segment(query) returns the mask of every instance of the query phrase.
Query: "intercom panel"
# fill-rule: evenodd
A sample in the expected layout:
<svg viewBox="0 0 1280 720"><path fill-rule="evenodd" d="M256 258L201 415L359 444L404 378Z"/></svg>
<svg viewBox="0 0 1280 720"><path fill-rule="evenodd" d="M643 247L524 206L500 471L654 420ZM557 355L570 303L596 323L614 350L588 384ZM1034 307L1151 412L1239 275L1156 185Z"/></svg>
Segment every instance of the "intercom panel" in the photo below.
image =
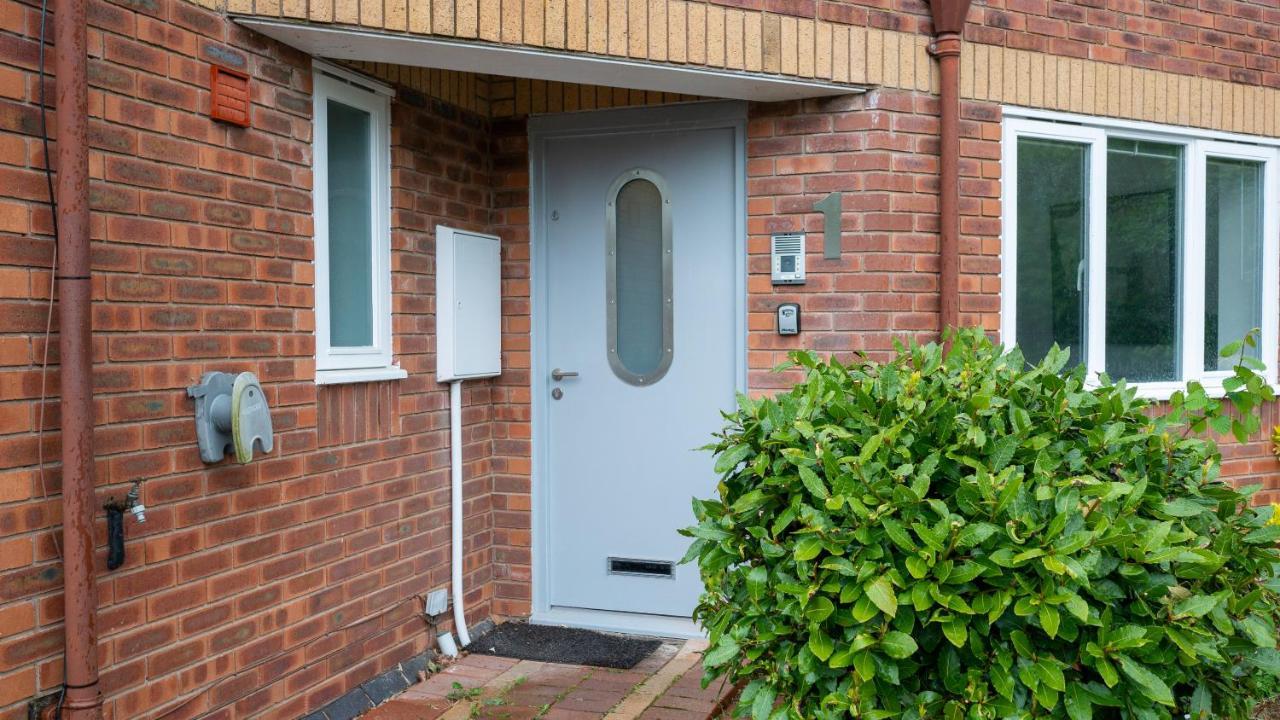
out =
<svg viewBox="0 0 1280 720"><path fill-rule="evenodd" d="M803 284L805 280L805 237L803 233L773 234L771 241L772 282L776 285L788 285Z"/></svg>

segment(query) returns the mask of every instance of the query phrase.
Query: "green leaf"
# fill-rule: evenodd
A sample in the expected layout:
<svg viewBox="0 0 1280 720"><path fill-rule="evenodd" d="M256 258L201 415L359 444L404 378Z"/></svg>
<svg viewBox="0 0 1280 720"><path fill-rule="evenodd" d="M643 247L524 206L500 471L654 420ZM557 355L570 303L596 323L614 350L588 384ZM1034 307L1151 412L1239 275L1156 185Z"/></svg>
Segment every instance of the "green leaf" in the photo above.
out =
<svg viewBox="0 0 1280 720"><path fill-rule="evenodd" d="M1107 687L1115 687L1119 681L1119 676L1113 665L1105 658L1099 658L1096 667L1099 673Z"/></svg>
<svg viewBox="0 0 1280 720"><path fill-rule="evenodd" d="M823 631L819 628L815 626L810 628L808 647L815 657L824 662L829 658L834 650L834 641Z"/></svg>
<svg viewBox="0 0 1280 720"><path fill-rule="evenodd" d="M997 532L998 528L990 523L978 522L964 527L958 535L956 543L959 548L969 548L980 544Z"/></svg>
<svg viewBox="0 0 1280 720"><path fill-rule="evenodd" d="M1020 438L1014 435L1010 435L1001 438L993 443L994 446L989 460L990 468L991 473L997 473L1009 464L1019 444Z"/></svg>
<svg viewBox="0 0 1280 720"><path fill-rule="evenodd" d="M1031 658L1035 656L1035 649L1026 633L1021 630L1014 630L1010 635L1013 644L1019 655L1025 658Z"/></svg>
<svg viewBox="0 0 1280 720"><path fill-rule="evenodd" d="M755 489L743 494L732 506L732 510L736 513L740 514L757 508L764 504L766 497L760 489Z"/></svg>
<svg viewBox="0 0 1280 720"><path fill-rule="evenodd" d="M768 574L767 568L763 566L756 566L751 569L746 578L748 591L751 596L755 599L759 599L763 597L767 588Z"/></svg>
<svg viewBox="0 0 1280 720"><path fill-rule="evenodd" d="M1179 649L1187 658L1194 660L1198 655L1196 648L1190 641L1185 634L1171 626L1166 626L1164 629L1165 634Z"/></svg>
<svg viewBox="0 0 1280 720"><path fill-rule="evenodd" d="M863 589L867 596L882 612L891 617L896 616L898 601L893 586L887 576L881 576L872 582L867 584Z"/></svg>
<svg viewBox="0 0 1280 720"><path fill-rule="evenodd" d="M1074 616L1082 622L1087 622L1089 614L1089 607L1087 602L1078 595L1072 594L1062 605Z"/></svg>
<svg viewBox="0 0 1280 720"><path fill-rule="evenodd" d="M1062 692L1066 690L1065 676L1062 670L1058 665L1051 661L1046 659L1037 661L1035 665L1035 674L1044 684L1057 691Z"/></svg>
<svg viewBox="0 0 1280 720"><path fill-rule="evenodd" d="M1175 604L1174 611L1174 617L1202 617L1211 611L1218 605L1220 598L1212 595L1193 595Z"/></svg>
<svg viewBox="0 0 1280 720"><path fill-rule="evenodd" d="M1118 655L1117 658L1122 670L1132 681L1136 683L1141 693L1152 701L1168 706L1174 705L1172 692L1166 683L1159 677L1144 666L1124 655Z"/></svg>
<svg viewBox="0 0 1280 720"><path fill-rule="evenodd" d="M801 480L805 487L810 493L819 498L825 500L830 494L826 486L816 473L811 469L801 465L798 469Z"/></svg>
<svg viewBox="0 0 1280 720"><path fill-rule="evenodd" d="M751 713L752 720L767 720L771 715L776 695L774 688L766 685L760 688L755 695L752 702Z"/></svg>
<svg viewBox="0 0 1280 720"><path fill-rule="evenodd" d="M1275 647L1277 641L1274 633L1262 619L1256 616L1251 616L1239 622L1240 629L1259 647Z"/></svg>
<svg viewBox="0 0 1280 720"><path fill-rule="evenodd" d="M1249 664L1276 677L1280 677L1280 651L1272 647L1270 648L1256 648L1248 657Z"/></svg>
<svg viewBox="0 0 1280 720"><path fill-rule="evenodd" d="M1184 497L1169 500L1162 504L1161 511L1168 515L1176 517L1193 517L1207 511L1207 507L1190 498Z"/></svg>
<svg viewBox="0 0 1280 720"><path fill-rule="evenodd" d="M733 537L730 533L712 524L708 521L692 527L688 529L689 533L695 537L712 541L719 541Z"/></svg>
<svg viewBox="0 0 1280 720"><path fill-rule="evenodd" d="M859 454L859 463L865 465L880 447L884 439L882 434L876 434L867 441L862 448Z"/></svg>
<svg viewBox="0 0 1280 720"><path fill-rule="evenodd" d="M738 444L730 447L720 453L715 462L714 471L719 474L723 474L727 473L752 454L753 450L752 446L747 444Z"/></svg>
<svg viewBox="0 0 1280 720"><path fill-rule="evenodd" d="M901 549L907 552L914 553L917 551L917 547L904 527L894 519L886 517L881 519L881 524L890 540Z"/></svg>
<svg viewBox="0 0 1280 720"><path fill-rule="evenodd" d="M709 649L702 659L705 668L714 668L724 664L734 658L739 654L740 647L732 637L727 635L721 635L715 645Z"/></svg>
<svg viewBox="0 0 1280 720"><path fill-rule="evenodd" d="M942 629L944 634L950 642L958 648L963 648L967 639L968 631L967 624L965 620L961 618L957 618L942 623Z"/></svg>
<svg viewBox="0 0 1280 720"><path fill-rule="evenodd" d="M854 620L860 623L866 623L878 614L877 609L867 596L863 593L854 604L851 611ZM856 586L846 586L853 587L856 593Z"/></svg>
<svg viewBox="0 0 1280 720"><path fill-rule="evenodd" d="M855 670L860 678L867 682L875 678L876 674L876 668L875 659L870 652L858 652L853 659L853 665Z"/></svg>
<svg viewBox="0 0 1280 720"><path fill-rule="evenodd" d="M692 543L681 560L679 564L684 565L698 558L701 554L708 544L706 540L698 539Z"/></svg>
<svg viewBox="0 0 1280 720"><path fill-rule="evenodd" d="M1272 544L1280 540L1280 525L1268 525L1251 532L1244 537L1244 542L1252 544Z"/></svg>
<svg viewBox="0 0 1280 720"><path fill-rule="evenodd" d="M819 623L829 617L834 611L835 607L832 601L828 598L824 596L817 596L811 600L805 611L806 616L810 622Z"/></svg>
<svg viewBox="0 0 1280 720"><path fill-rule="evenodd" d="M798 541L794 550L794 556L797 561L806 561L811 560L819 555L822 550L822 544L819 537L812 535L807 535Z"/></svg>
<svg viewBox="0 0 1280 720"><path fill-rule="evenodd" d="M1057 609L1050 605L1046 604L1042 604L1039 609L1038 617L1042 627L1051 638L1056 638L1060 622L1060 615Z"/></svg>
<svg viewBox="0 0 1280 720"><path fill-rule="evenodd" d="M1202 683L1197 685L1196 690L1193 692L1188 710L1192 720L1207 720L1213 717L1212 697L1208 687Z"/></svg>
<svg viewBox="0 0 1280 720"><path fill-rule="evenodd" d="M886 655L895 659L904 659L915 653L918 647L915 641L911 636L899 631L889 631L880 641L880 646Z"/></svg>
<svg viewBox="0 0 1280 720"><path fill-rule="evenodd" d="M1092 701L1089 695L1079 683L1073 683L1066 688L1065 705L1070 720L1092 720L1093 715L1092 706Z"/></svg>
<svg viewBox="0 0 1280 720"><path fill-rule="evenodd" d="M833 653L828 662L828 666L834 669L841 669L852 665L856 656L858 651L851 646L847 646Z"/></svg>

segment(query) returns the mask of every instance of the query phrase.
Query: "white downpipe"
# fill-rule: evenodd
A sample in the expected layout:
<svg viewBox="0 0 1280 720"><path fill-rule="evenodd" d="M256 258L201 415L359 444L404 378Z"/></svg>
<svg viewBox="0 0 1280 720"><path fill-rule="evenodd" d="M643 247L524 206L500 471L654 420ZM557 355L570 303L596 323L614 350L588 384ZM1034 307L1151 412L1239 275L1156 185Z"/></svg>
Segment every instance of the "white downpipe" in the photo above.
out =
<svg viewBox="0 0 1280 720"><path fill-rule="evenodd" d="M471 644L465 618L463 575L463 503L462 402L462 381L455 380L450 383L450 454L451 476L451 583L453 595L454 624L461 646L465 648Z"/></svg>

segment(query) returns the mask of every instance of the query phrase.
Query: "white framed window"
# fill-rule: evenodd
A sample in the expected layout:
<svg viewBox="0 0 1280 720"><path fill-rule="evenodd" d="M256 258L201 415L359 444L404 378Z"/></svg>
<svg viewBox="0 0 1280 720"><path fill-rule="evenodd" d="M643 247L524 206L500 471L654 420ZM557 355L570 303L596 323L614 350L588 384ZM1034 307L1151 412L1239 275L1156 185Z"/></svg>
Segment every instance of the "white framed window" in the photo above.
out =
<svg viewBox="0 0 1280 720"><path fill-rule="evenodd" d="M1167 126L1006 107L1002 143L1002 340L1020 346L1029 361L1037 362L1054 343L1071 348L1071 364L1085 363L1092 378L1103 372L1136 385L1144 396L1162 400L1193 379L1218 392L1234 361L1218 359L1218 350L1254 328L1261 328L1259 347L1251 351L1267 365L1267 380L1276 383L1280 245L1280 150L1272 140Z"/></svg>
<svg viewBox="0 0 1280 720"><path fill-rule="evenodd" d="M316 381L320 384L402 378L408 374L392 362L390 234L390 89L318 60L313 66L315 279L317 357Z"/></svg>

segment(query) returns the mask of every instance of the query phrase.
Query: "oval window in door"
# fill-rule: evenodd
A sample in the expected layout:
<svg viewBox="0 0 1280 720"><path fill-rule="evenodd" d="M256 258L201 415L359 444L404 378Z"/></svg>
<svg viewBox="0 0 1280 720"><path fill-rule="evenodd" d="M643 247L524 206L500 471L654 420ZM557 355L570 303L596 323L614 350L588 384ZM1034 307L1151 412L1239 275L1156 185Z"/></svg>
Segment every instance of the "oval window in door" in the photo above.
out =
<svg viewBox="0 0 1280 720"><path fill-rule="evenodd" d="M613 183L608 194L606 287L608 316L607 340L610 366L619 378L633 385L643 386L655 383L667 372L673 358L673 299L670 203L665 183L657 173L643 169L634 169L626 172Z"/></svg>

